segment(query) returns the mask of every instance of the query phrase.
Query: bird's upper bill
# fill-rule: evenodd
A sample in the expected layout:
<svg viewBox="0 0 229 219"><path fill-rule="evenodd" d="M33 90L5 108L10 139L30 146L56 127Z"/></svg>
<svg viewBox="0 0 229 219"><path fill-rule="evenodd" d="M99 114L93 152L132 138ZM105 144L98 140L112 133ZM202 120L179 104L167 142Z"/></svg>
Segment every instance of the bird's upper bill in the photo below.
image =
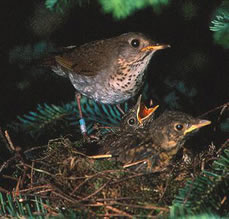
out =
<svg viewBox="0 0 229 219"><path fill-rule="evenodd" d="M147 51L154 51L164 49L172 47L168 44L156 44L154 45L150 45L142 48L141 50L142 52Z"/></svg>
<svg viewBox="0 0 229 219"><path fill-rule="evenodd" d="M140 124L141 124L143 120L144 120L150 116L156 111L159 106L160 105L157 105L153 107L151 107L149 108L144 105L144 103L141 103L141 99L142 95L140 95L137 102L138 107L137 110L137 118Z"/></svg>
<svg viewBox="0 0 229 219"><path fill-rule="evenodd" d="M208 125L211 124L211 121L207 120L199 120L196 124L192 124L187 130L185 130L184 134L186 134L194 131L195 130L199 129L200 128Z"/></svg>

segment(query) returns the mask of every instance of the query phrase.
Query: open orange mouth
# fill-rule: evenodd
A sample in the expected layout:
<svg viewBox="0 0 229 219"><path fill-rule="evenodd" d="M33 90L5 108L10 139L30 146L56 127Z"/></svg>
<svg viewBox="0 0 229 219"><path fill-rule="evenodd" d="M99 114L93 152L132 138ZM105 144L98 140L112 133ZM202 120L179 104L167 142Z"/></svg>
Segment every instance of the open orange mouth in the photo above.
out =
<svg viewBox="0 0 229 219"><path fill-rule="evenodd" d="M146 107L144 103L141 103L141 99L142 95L140 95L137 102L138 106L137 113L137 118L140 124L146 119L152 115L157 109L159 106L160 105L153 106L155 107L149 107L151 108Z"/></svg>

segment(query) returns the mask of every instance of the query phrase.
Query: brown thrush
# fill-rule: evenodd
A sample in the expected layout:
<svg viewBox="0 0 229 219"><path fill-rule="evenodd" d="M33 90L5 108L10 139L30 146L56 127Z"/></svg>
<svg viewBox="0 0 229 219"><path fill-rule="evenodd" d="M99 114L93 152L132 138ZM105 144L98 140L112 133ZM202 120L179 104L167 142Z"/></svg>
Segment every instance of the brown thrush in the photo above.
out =
<svg viewBox="0 0 229 219"><path fill-rule="evenodd" d="M161 49L168 48L169 45L154 43L153 41L141 33L127 33L113 38L91 42L78 47L73 46L65 48L65 52L60 55L54 56L52 60L48 62L54 72L60 75L69 77L71 82L77 91L77 92L95 100L96 101L107 104L117 104L123 102L136 94L142 86L144 72L154 52ZM76 98L79 110L80 118L80 125L81 131L84 135L86 131L85 122L83 118L80 103L80 96L76 94Z"/></svg>
<svg viewBox="0 0 229 219"><path fill-rule="evenodd" d="M117 157L116 159L124 164L124 167L134 166L138 164L145 165L147 162L148 166L147 169L152 171L152 163L156 164L154 170L159 169L168 165L170 161L173 157L183 145L187 139L189 135L197 130L202 127L210 124L210 121L197 118L191 116L181 112L171 111L166 111L161 115L150 123L147 128L141 129L137 129L134 131L114 133L112 137L110 134L109 138L104 137L104 140L101 141L102 149L100 152L102 154L108 154L112 156Z"/></svg>
<svg viewBox="0 0 229 219"><path fill-rule="evenodd" d="M69 77L72 84L78 92L96 101L107 104L117 104L123 102L136 94L139 90L143 83L143 78L144 72L153 54L158 50L168 48L169 45L155 43L150 39L141 33L135 33L126 33L119 36L108 39L91 42L85 44L79 47L67 47L63 54L55 56L53 61L50 64L54 72L60 75L65 75Z"/></svg>

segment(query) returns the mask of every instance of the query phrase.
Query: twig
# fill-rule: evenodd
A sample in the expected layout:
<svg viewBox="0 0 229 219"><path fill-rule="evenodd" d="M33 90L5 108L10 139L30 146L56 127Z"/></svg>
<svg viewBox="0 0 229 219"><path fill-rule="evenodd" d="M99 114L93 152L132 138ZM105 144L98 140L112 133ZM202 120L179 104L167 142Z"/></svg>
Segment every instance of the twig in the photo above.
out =
<svg viewBox="0 0 229 219"><path fill-rule="evenodd" d="M4 135L2 130L0 127L0 135L2 139L8 150L9 151L12 153L13 153L13 151L10 146L7 140L6 139L5 135Z"/></svg>
<svg viewBox="0 0 229 219"><path fill-rule="evenodd" d="M104 155L99 155L87 156L88 158L93 159L99 159L110 158L115 157L110 154L102 154Z"/></svg>
<svg viewBox="0 0 229 219"><path fill-rule="evenodd" d="M52 191L52 194L54 194L59 197L73 204L77 203L76 202L75 200L70 197L67 196L63 194L61 194L55 191Z"/></svg>
<svg viewBox="0 0 229 219"><path fill-rule="evenodd" d="M227 139L222 145L216 153L218 156L220 154L223 149L229 146L229 139Z"/></svg>
<svg viewBox="0 0 229 219"><path fill-rule="evenodd" d="M146 159L138 161L131 163L130 163L123 165L123 168L126 168L134 166L140 163L145 162L148 160Z"/></svg>
<svg viewBox="0 0 229 219"><path fill-rule="evenodd" d="M13 180L17 182L18 180L18 178L12 176L4 175L4 174L0 176L6 179L10 179Z"/></svg>
<svg viewBox="0 0 229 219"><path fill-rule="evenodd" d="M169 212L169 208L161 207L150 205L141 205L127 204L118 202L114 202L113 204L117 204L117 205L129 207L136 208L149 209L158 210L162 211Z"/></svg>
<svg viewBox="0 0 229 219"><path fill-rule="evenodd" d="M121 215L126 217L133 218L133 216L123 211L113 207L109 206L103 206L107 209L112 210L112 211L117 213Z"/></svg>
<svg viewBox="0 0 229 219"><path fill-rule="evenodd" d="M43 189L51 188L53 187L49 184L45 184L47 185L41 185L34 187L25 189L21 189L20 192L20 193L24 193L34 191L34 190Z"/></svg>
<svg viewBox="0 0 229 219"><path fill-rule="evenodd" d="M123 215L117 214L107 214L109 215L105 214L98 214L95 216L99 217L108 218L106 217L112 218L110 217L115 218L123 218ZM135 218L147 218L156 219L159 217L157 216L143 215L133 215L130 217Z"/></svg>
<svg viewBox="0 0 229 219"><path fill-rule="evenodd" d="M88 175L80 177L76 177L70 176L72 177L66 177L62 176L63 179L76 180L80 179L84 179L88 178L90 179L94 177L96 177L102 175L106 175L108 173L124 172L128 172L129 174L129 171L128 170L120 169L115 169L113 170L106 170L99 172L98 172L93 175ZM56 174L55 176L62 175L60 174Z"/></svg>
<svg viewBox="0 0 229 219"><path fill-rule="evenodd" d="M87 155L78 151L73 150L72 153L75 154L80 155L84 157L87 157Z"/></svg>
<svg viewBox="0 0 229 219"><path fill-rule="evenodd" d="M35 168L32 166L24 163L23 165L31 169L33 169L33 171L35 171L46 174L47 175L51 175L49 176L56 177L54 175L44 170Z"/></svg>
<svg viewBox="0 0 229 219"><path fill-rule="evenodd" d="M9 191L0 186L0 192L9 193Z"/></svg>
<svg viewBox="0 0 229 219"><path fill-rule="evenodd" d="M222 206L224 204L227 199L227 196L224 196L220 203Z"/></svg>
<svg viewBox="0 0 229 219"><path fill-rule="evenodd" d="M52 192L54 190L52 188L48 188L46 189L41 191L35 192L34 191L34 195L37 195L35 196L42 194L43 193Z"/></svg>
<svg viewBox="0 0 229 219"><path fill-rule="evenodd" d="M71 196L83 185L87 182L88 182L90 178L86 178L84 181L74 188L74 190L70 193L70 197Z"/></svg>
<svg viewBox="0 0 229 219"><path fill-rule="evenodd" d="M20 188L21 180L21 176L19 176L16 186L15 192L14 190L12 193L14 198L15 197L16 197L20 195Z"/></svg>
<svg viewBox="0 0 229 219"><path fill-rule="evenodd" d="M86 204L85 206L99 207L103 207L102 206L117 213L117 216L124 216L132 218L136 215L131 215L127 213L116 208L112 207L112 205L118 205L127 207L136 208L146 209L153 210L159 210L165 212L169 212L169 208L160 207L151 205L139 205L125 204L117 202L112 202L108 204L110 205L104 205L106 204L99 202L97 202L93 204ZM110 216L110 217L114 215L115 214L100 214L96 216ZM146 216L146 218L158 218L156 217L150 217Z"/></svg>
<svg viewBox="0 0 229 219"><path fill-rule="evenodd" d="M33 172L34 166L34 162L32 162L32 167L31 165L32 168L31 169L30 178L31 188L33 184L33 174L34 170Z"/></svg>
<svg viewBox="0 0 229 219"><path fill-rule="evenodd" d="M100 202L96 202L95 205L98 207L102 207L102 206L109 210L110 210L114 212L118 213L118 215L123 216L130 217L128 218L133 218L133 216L123 211L113 207L110 205L105 205L105 204ZM110 214L109 214L105 216L110 216ZM88 206L87 204L86 206Z"/></svg>
<svg viewBox="0 0 229 219"><path fill-rule="evenodd" d="M16 154L16 155L10 158L6 161L0 166L0 174L3 170L3 169L7 168L10 162L11 162L17 159L18 158L18 154Z"/></svg>
<svg viewBox="0 0 229 219"><path fill-rule="evenodd" d="M60 197L74 205L75 208L75 205L80 201L77 201L68 195L64 193L57 187L53 185L50 186L54 189L53 190L52 193L55 194L55 195Z"/></svg>
<svg viewBox="0 0 229 219"><path fill-rule="evenodd" d="M199 117L202 117L210 113L222 108L221 112L219 113L222 114L223 113L225 109L229 107L229 102L228 102L224 104L214 108L200 115Z"/></svg>
<svg viewBox="0 0 229 219"><path fill-rule="evenodd" d="M85 180L76 187L74 189L71 193L70 195L73 195L75 192L76 191L83 185L91 179L100 175L104 175L102 174L106 173L104 174L108 173L117 172L117 171L119 172L120 170L104 170L106 171L96 173L96 174L89 176L83 177L84 180L85 178ZM75 179L79 179L79 178L72 178ZM83 178L80 178L81 180ZM113 184L112 182L111 184Z"/></svg>
<svg viewBox="0 0 229 219"><path fill-rule="evenodd" d="M109 206L115 205L126 206L124 207L138 208L145 209L154 210L158 210L166 212L169 212L169 208L164 207L160 207L151 205L141 205L127 204L114 201L111 201L109 204ZM97 202L93 204L86 204L83 206L94 207L100 207L106 205L100 202Z"/></svg>
<svg viewBox="0 0 229 219"><path fill-rule="evenodd" d="M25 154L34 153L33 151L35 151L35 153L38 154L36 151L40 152L39 151L39 148L41 150L45 148L47 149L47 148L46 144L45 146L40 146L32 147L28 149L23 152L26 157L29 157L31 155L27 155ZM42 160L46 158L48 155L49 157L49 153L47 156L42 156L42 158L33 159L36 160Z"/></svg>
<svg viewBox="0 0 229 219"><path fill-rule="evenodd" d="M59 214L52 208L48 205L43 203L42 202L42 206L49 212L49 216L51 216L57 217ZM51 212L51 215L50 214Z"/></svg>
<svg viewBox="0 0 229 219"><path fill-rule="evenodd" d="M109 215L109 210L107 208L103 209L105 210L105 214ZM102 192L103 198L106 199L106 192ZM107 201L105 201L103 202L106 207L108 204ZM104 219L105 219L105 218L104 217Z"/></svg>
<svg viewBox="0 0 229 219"><path fill-rule="evenodd" d="M16 151L15 146L14 146L10 137L7 130L5 132L5 136L8 142L8 145L10 149L10 151Z"/></svg>
<svg viewBox="0 0 229 219"><path fill-rule="evenodd" d="M116 104L117 109L122 113L123 116L125 113L123 109L121 108L120 104Z"/></svg>
<svg viewBox="0 0 229 219"><path fill-rule="evenodd" d="M109 180L105 183L98 189L94 192L87 196L78 201L77 202L77 203L83 201L87 200L92 197L98 193L110 183L111 179Z"/></svg>
<svg viewBox="0 0 229 219"><path fill-rule="evenodd" d="M103 198L96 199L97 202L110 201L125 200L136 200L140 198L134 197L121 197L119 198L109 198L101 199Z"/></svg>
<svg viewBox="0 0 229 219"><path fill-rule="evenodd" d="M160 198L159 201L160 202L164 196L167 190L169 184L169 180L171 179L173 171L174 171L175 167L175 165L170 172L169 176L166 181L166 186L165 184L164 191L162 193Z"/></svg>
<svg viewBox="0 0 229 219"><path fill-rule="evenodd" d="M125 181L129 179L137 177L152 174L150 173L137 173L137 174L130 176L124 178L117 181L111 183L110 185L117 184L121 182Z"/></svg>

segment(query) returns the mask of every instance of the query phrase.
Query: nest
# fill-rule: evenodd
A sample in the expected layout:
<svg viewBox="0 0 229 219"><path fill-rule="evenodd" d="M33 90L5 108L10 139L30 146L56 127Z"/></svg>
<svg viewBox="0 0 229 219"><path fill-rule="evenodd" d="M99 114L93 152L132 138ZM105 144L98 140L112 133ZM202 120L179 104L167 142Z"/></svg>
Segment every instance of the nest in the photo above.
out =
<svg viewBox="0 0 229 219"><path fill-rule="evenodd" d="M168 167L162 171L152 173L142 172L136 172L129 168L123 168L122 164L113 159L91 159L82 152L82 141L72 142L67 138L61 138L50 140L47 146L33 148L20 155L20 150L14 158L15 166L13 173L17 184L12 188L14 196L34 197L38 197L49 200L49 212L51 216L57 214L57 209L71 209L74 211L83 211L88 213L93 216L123 216L130 217L142 215L148 215L149 217L162 215L164 216L168 215L169 208L175 195L180 187L184 186L185 180L193 178L199 174L203 161L206 165L214 153L213 149L207 151L192 158L185 152L178 154Z"/></svg>

